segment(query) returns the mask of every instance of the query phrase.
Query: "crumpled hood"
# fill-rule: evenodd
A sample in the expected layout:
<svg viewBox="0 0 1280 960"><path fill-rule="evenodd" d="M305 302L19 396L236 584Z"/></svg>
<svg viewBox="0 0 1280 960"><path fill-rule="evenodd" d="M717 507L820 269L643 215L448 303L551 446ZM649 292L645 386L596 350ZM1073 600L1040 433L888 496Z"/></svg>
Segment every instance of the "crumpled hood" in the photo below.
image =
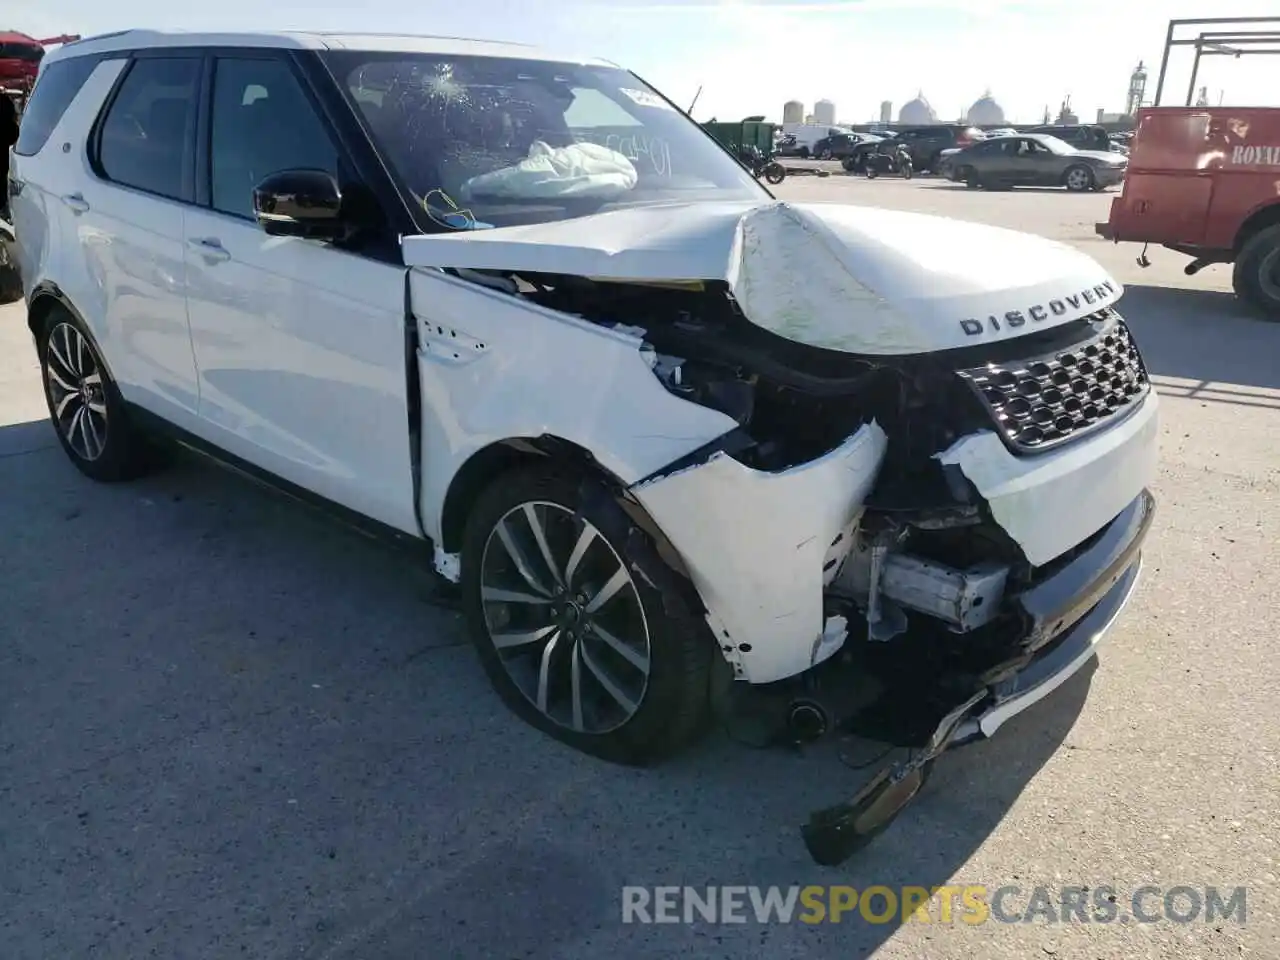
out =
<svg viewBox="0 0 1280 960"><path fill-rule="evenodd" d="M1023 233L946 218L849 205L764 202L648 205L542 224L409 237L401 241L407 266L556 273L619 281L726 280L747 320L789 339L815 346L861 354L896 355L930 352L1012 337L1087 315L1118 299L1123 288L1094 261L1066 245Z"/></svg>

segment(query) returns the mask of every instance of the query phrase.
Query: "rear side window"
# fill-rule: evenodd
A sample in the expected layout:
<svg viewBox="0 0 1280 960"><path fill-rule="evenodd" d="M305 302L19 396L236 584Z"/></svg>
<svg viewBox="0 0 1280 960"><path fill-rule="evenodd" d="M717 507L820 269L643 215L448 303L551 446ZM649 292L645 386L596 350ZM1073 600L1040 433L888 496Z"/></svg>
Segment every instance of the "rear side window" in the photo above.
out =
<svg viewBox="0 0 1280 960"><path fill-rule="evenodd" d="M16 154L32 157L42 149L65 112L96 66L98 59L91 57L80 57L52 62L46 66L37 81L22 115L18 141L13 148Z"/></svg>
<svg viewBox="0 0 1280 960"><path fill-rule="evenodd" d="M113 182L167 198L189 201L193 198L194 170L194 131L201 61L197 58L139 58L130 68L101 123L97 162L101 174Z"/></svg>

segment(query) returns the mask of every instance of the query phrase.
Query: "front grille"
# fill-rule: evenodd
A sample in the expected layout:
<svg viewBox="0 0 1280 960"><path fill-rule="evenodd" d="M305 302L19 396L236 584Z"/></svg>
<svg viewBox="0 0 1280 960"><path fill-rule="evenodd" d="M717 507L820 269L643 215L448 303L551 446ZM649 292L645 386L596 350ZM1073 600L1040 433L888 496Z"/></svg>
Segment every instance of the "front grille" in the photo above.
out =
<svg viewBox="0 0 1280 960"><path fill-rule="evenodd" d="M976 392L1008 445L1018 453L1035 453L1072 440L1105 425L1135 406L1149 390L1149 377L1126 325L1116 312L1108 308L1088 318L1100 327L1098 334L1065 350L1037 358L957 371Z"/></svg>

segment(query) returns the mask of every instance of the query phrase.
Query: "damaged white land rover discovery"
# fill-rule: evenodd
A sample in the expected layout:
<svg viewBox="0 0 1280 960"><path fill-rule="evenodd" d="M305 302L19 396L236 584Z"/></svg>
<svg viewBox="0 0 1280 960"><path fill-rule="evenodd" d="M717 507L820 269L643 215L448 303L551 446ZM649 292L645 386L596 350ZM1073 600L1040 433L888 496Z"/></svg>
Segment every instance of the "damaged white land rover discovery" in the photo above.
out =
<svg viewBox="0 0 1280 960"><path fill-rule="evenodd" d="M1091 260L1066 246L1006 230L878 209L779 202L693 121L636 76L608 63L558 58L523 47L435 38L129 32L70 43L47 55L22 126L10 184L24 290L53 422L71 462L98 481L136 477L153 463L151 439L164 434L431 548L437 571L458 584L477 650L499 694L524 719L579 749L630 763L657 760L690 741L711 707L718 672L797 737L843 728L880 702L913 703L922 751L878 777L854 802L815 818L805 836L818 860L837 860L878 828L918 789L930 761L947 746L990 733L1083 665L1133 589L1152 512L1158 401L1116 303L1122 287Z"/></svg>

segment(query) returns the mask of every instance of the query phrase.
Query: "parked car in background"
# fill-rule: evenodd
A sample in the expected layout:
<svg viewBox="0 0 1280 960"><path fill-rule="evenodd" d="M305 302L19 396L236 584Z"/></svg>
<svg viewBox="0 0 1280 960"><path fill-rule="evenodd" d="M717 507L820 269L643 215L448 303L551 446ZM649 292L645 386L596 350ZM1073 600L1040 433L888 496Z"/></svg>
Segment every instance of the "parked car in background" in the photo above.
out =
<svg viewBox="0 0 1280 960"><path fill-rule="evenodd" d="M962 148L984 139L985 135L978 127L958 124L936 124L909 128L898 131L896 139L906 143L911 154L914 167L919 172L936 172L942 152L947 149Z"/></svg>
<svg viewBox="0 0 1280 960"><path fill-rule="evenodd" d="M812 154L815 158L821 160L842 159L852 156L865 144L878 142L880 138L874 137L867 134L851 133L842 133L828 136L818 141L813 145Z"/></svg>
<svg viewBox="0 0 1280 960"><path fill-rule="evenodd" d="M842 166L845 171L853 173L864 173L868 166L869 159L876 154L892 154L902 142L894 136L881 137L872 135L864 135L862 142L847 156L842 159Z"/></svg>
<svg viewBox="0 0 1280 960"><path fill-rule="evenodd" d="M989 138L1009 136L1018 136L1018 131L1012 127L1004 127L984 131L985 137Z"/></svg>
<svg viewBox="0 0 1280 960"><path fill-rule="evenodd" d="M1122 182L1127 164L1126 157L1109 152L1079 150L1055 137L1039 134L1024 134L1014 137L993 138L947 155L941 163L950 179L966 183L971 188L1006 188L1016 186L1063 186L1074 192L1105 189Z"/></svg>
<svg viewBox="0 0 1280 960"><path fill-rule="evenodd" d="M1111 138L1105 128L1099 125L1077 124L1067 125L1055 124L1038 126L1022 132L1053 136L1080 150L1106 152L1110 149Z"/></svg>
<svg viewBox="0 0 1280 960"><path fill-rule="evenodd" d="M791 134L782 135L776 142L775 147L775 156L780 157L796 157L801 156L801 147L795 135ZM807 147L804 154L807 155Z"/></svg>

